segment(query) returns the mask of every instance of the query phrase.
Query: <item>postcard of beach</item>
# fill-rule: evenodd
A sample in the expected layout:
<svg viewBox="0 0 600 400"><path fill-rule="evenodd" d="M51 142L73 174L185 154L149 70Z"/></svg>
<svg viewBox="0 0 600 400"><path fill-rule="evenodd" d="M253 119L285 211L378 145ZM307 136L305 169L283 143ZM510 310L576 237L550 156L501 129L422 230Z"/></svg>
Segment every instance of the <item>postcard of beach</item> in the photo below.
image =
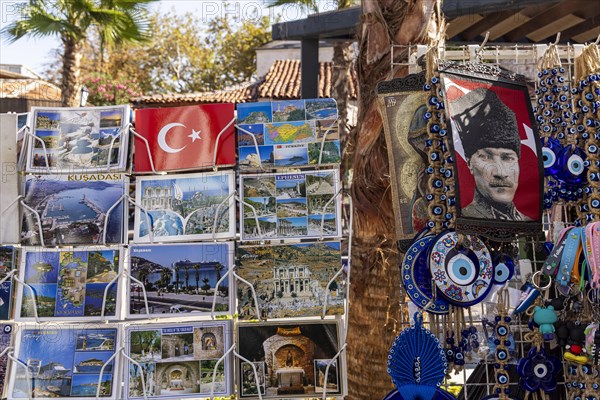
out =
<svg viewBox="0 0 600 400"><path fill-rule="evenodd" d="M18 285L15 309L15 320L20 321L33 321L37 313L39 321L65 321L80 320L84 321L113 320L120 318L121 293L122 289L118 277L122 269L123 248L118 247L89 246L91 247L53 249L33 247L22 247L20 278L26 285Z"/></svg>
<svg viewBox="0 0 600 400"><path fill-rule="evenodd" d="M141 207L136 207L135 213L134 240L138 242L150 242L150 231L157 241L165 242L182 241L190 241L208 239L227 239L235 237L236 229L235 200L232 195L235 187L235 171L220 171L219 172L170 175L146 177L137 177L136 188L136 198ZM151 226L149 230L148 219Z"/></svg>
<svg viewBox="0 0 600 400"><path fill-rule="evenodd" d="M214 300L216 315L226 314L231 310L233 301L230 289L233 282L232 275L228 275L234 261L233 243L229 242L213 243L166 244L148 245L131 245L129 251L129 272L132 277L143 283L143 287L133 280L129 280L128 303L128 318L175 317L198 315L209 315ZM216 284L226 275L228 276L221 281L217 289Z"/></svg>
<svg viewBox="0 0 600 400"><path fill-rule="evenodd" d="M238 275L252 284L256 293L262 318L296 318L322 315L325 302L327 306L326 315L339 315L344 313L345 284L342 274L330 283L331 279L342 269L340 242L336 241L278 245L242 246L237 248ZM252 294L241 286L237 289L238 305L238 314L240 319L252 319L257 317Z"/></svg>
<svg viewBox="0 0 600 400"><path fill-rule="evenodd" d="M29 138L29 150L27 164L27 172L78 173L124 172L127 166L129 133L127 129L130 121L130 109L128 105L113 106L70 108L60 108L32 107L29 126L33 127L31 132L33 136ZM52 160L48 159L52 153Z"/></svg>
<svg viewBox="0 0 600 400"><path fill-rule="evenodd" d="M195 397L199 395L209 395L213 386L213 375L216 369L214 395L227 396L232 393L232 355L217 363L231 346L233 338L233 325L231 321L205 321L203 322L179 322L175 324L154 324L150 327L142 325L132 325L126 328L126 353L140 365L130 362L125 367L125 391L127 398L141 398L145 395L149 398L169 399Z"/></svg>
<svg viewBox="0 0 600 400"><path fill-rule="evenodd" d="M240 190L246 203L241 205L241 212L243 216L241 231L241 240L272 239L288 239L334 237L341 237L341 197L338 193L340 187L339 170L328 170L267 174L245 174L240 177ZM271 198L275 198L275 208L274 213L271 207Z"/></svg>
<svg viewBox="0 0 600 400"><path fill-rule="evenodd" d="M38 398L75 399L96 397L98 382L102 368L104 367L101 381L100 394L101 398L114 399L116 390L114 376L118 370L119 357L114 358L115 344L120 339L118 327L110 324L94 325L86 324L85 328L75 325L60 325L44 326L29 324L24 324L16 334L15 343L15 355L27 369L20 367L11 369L8 390L8 398Z"/></svg>
<svg viewBox="0 0 600 400"><path fill-rule="evenodd" d="M105 238L107 244L122 244L125 238L126 202L122 196L130 190L125 174L98 174L96 175L73 175L37 176L30 175L26 177L24 202L36 213L24 209L21 231L21 245L42 245L42 239L45 246L74 245L94 245L103 244Z"/></svg>

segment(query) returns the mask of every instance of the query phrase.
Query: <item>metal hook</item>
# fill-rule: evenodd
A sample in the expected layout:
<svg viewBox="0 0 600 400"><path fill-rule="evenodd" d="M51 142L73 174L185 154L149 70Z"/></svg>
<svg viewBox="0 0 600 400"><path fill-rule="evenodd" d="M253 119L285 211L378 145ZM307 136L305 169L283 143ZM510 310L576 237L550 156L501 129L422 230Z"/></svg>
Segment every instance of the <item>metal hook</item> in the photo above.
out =
<svg viewBox="0 0 600 400"><path fill-rule="evenodd" d="M559 43L561 35L561 34L560 30L557 34L556 38L554 42L554 43L551 44L555 46Z"/></svg>
<svg viewBox="0 0 600 400"><path fill-rule="evenodd" d="M594 43L595 45L599 45L600 43L600 33Z"/></svg>
<svg viewBox="0 0 600 400"><path fill-rule="evenodd" d="M479 60L481 57L483 51L488 41L490 36L490 32L488 31L486 34L484 39L480 46L475 55L477 60Z"/></svg>

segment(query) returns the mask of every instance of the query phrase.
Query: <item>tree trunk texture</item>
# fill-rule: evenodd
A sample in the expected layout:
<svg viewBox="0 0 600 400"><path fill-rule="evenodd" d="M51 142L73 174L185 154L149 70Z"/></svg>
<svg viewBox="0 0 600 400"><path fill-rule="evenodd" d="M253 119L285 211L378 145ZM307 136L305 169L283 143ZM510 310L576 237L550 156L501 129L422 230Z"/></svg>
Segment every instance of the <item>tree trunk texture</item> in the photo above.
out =
<svg viewBox="0 0 600 400"><path fill-rule="evenodd" d="M398 45L417 44L426 44L436 36L435 0L362 0L363 15L358 30L359 52L357 66L359 93L357 127L351 133L348 147L353 153L346 156L353 160L353 181L351 194L355 208L351 295L350 300L348 343L348 366L349 400L374 400L381 399L394 388L387 372L387 356L392 343L401 328L396 322L401 321L400 288L399 254L396 247L387 154L382 122L377 106L375 89L378 82L407 74L407 67L391 69L391 42ZM394 56L406 59L406 52L394 51Z"/></svg>
<svg viewBox="0 0 600 400"><path fill-rule="evenodd" d="M351 61L350 56L350 52L351 42L340 42L334 43L333 54L333 59L332 86L334 91L333 96L337 100L339 121L339 134L340 138L347 138L349 133L348 124L349 79L351 79L350 72Z"/></svg>
<svg viewBox="0 0 600 400"><path fill-rule="evenodd" d="M64 46L63 65L61 88L62 106L65 107L78 107L80 104L80 91L81 87L80 80L80 67L82 56L82 42L69 37L62 37L62 41Z"/></svg>

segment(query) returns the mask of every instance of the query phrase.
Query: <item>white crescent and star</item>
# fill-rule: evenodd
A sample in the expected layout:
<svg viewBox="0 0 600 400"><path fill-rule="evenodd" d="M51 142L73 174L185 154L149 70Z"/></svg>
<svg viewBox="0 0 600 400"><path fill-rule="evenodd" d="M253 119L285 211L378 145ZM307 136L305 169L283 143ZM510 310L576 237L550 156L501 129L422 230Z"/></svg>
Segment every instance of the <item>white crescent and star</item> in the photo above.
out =
<svg viewBox="0 0 600 400"><path fill-rule="evenodd" d="M162 127L159 133L157 138L160 148L164 151L168 153L177 153L185 149L187 145L177 149L169 146L166 141L166 136L170 129L177 127L182 127L186 128L186 126L180 123L171 123ZM201 131L197 131L192 128L192 132L189 136L192 140L192 144L197 140L203 140L200 136Z"/></svg>

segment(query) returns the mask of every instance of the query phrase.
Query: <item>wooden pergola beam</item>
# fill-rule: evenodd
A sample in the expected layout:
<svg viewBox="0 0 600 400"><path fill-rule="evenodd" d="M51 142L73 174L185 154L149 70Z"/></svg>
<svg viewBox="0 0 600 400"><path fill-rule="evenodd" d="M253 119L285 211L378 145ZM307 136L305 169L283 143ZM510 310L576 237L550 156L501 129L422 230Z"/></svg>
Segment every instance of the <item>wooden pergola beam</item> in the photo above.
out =
<svg viewBox="0 0 600 400"><path fill-rule="evenodd" d="M582 9L589 9L598 6L595 1L585 0L571 0L558 3L547 10L535 16L529 21L510 32L504 35L505 39L510 42L517 42L532 32L534 32L545 26L550 24L559 19L567 15L576 13Z"/></svg>
<svg viewBox="0 0 600 400"><path fill-rule="evenodd" d="M486 16L481 20L467 29L462 32L459 36L462 40L468 41L472 41L479 36L492 28L506 19L512 17L520 11L516 9L512 10L498 12L490 14Z"/></svg>

